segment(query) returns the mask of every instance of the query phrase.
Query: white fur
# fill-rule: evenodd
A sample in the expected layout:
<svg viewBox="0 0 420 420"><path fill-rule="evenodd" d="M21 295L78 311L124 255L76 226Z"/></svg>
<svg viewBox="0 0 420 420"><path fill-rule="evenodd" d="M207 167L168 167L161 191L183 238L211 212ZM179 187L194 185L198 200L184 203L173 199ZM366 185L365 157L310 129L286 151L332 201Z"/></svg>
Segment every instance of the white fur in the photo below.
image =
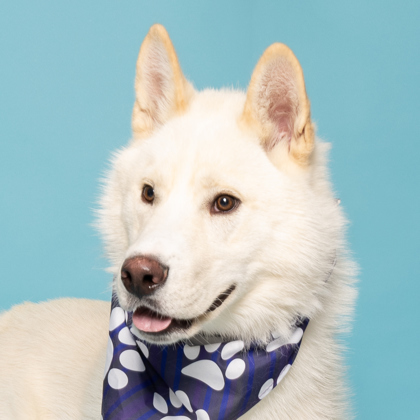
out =
<svg viewBox="0 0 420 420"><path fill-rule="evenodd" d="M194 94L185 113L172 117L145 139L135 141L115 154L110 171L105 181L98 224L103 235L121 305L129 311L138 303L128 295L121 282L120 271L125 258L136 255L153 255L170 267L166 284L153 295L165 315L181 319L198 317L198 323L187 333L178 333L158 342L171 342L189 337L197 332L237 337L249 342L253 340L267 341L270 332L275 330L286 336L297 316L305 316L311 319L298 356L288 375L275 390L242 418L263 420L282 419L342 419L350 417L348 391L343 376L342 348L338 334L346 328L355 297L354 283L354 267L347 253L344 238L345 219L330 186L326 165L328 146L317 139L309 167L304 168L292 162L274 159L261 145L253 132L242 129L238 124L245 102L245 93L229 90L207 90ZM39 305L25 304L0 317L0 419L99 419L103 368L106 348L108 304L79 300L61 300ZM225 192L240 199L238 210L223 215L212 215L209 210L215 196ZM237 286L231 296L211 315L203 315L217 297L233 283ZM140 199L144 183L154 186L156 197L152 206ZM282 154L286 146L280 142L273 153ZM337 263L328 279L335 258Z"/></svg>

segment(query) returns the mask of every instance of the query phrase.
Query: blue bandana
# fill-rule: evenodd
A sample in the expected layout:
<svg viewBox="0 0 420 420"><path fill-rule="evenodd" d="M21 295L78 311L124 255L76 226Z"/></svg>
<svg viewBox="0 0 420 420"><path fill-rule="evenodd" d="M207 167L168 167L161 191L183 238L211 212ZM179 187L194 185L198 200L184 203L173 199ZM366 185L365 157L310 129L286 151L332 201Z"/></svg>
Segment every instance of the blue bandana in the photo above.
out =
<svg viewBox="0 0 420 420"><path fill-rule="evenodd" d="M117 297L113 295L103 392L102 411L103 420L233 420L238 418L249 410L269 393L286 375L297 355L308 319L299 320L290 339L286 342L281 337L273 336L273 340L267 346L255 345L245 352L243 340L201 345L189 345L181 342L166 346L152 345L138 338L132 331L132 313L125 312L119 305Z"/></svg>

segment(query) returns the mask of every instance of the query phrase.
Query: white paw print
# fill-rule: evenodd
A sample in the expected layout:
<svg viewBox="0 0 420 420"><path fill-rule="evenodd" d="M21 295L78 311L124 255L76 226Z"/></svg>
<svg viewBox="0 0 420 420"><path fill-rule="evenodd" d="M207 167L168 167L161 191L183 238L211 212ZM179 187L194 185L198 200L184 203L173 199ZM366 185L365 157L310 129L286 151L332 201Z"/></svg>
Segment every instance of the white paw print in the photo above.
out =
<svg viewBox="0 0 420 420"><path fill-rule="evenodd" d="M171 405L175 408L179 408L183 405L191 414L193 411L190 401L186 393L180 390L175 392L169 389L170 401ZM155 392L153 399L153 405L156 410L163 414L167 414L169 410L168 404L165 400L159 393ZM198 420L211 420L208 414L204 409L200 409L195 412ZM190 420L190 418L185 416L179 415L181 416L165 416L160 420Z"/></svg>
<svg viewBox="0 0 420 420"><path fill-rule="evenodd" d="M301 339L303 335L303 332L302 328L298 327L293 332L288 340L285 340L284 337L277 335L279 334L273 333L272 335L274 339L274 340L267 345L266 350L267 352L271 352L286 344L297 344Z"/></svg>
<svg viewBox="0 0 420 420"><path fill-rule="evenodd" d="M181 373L201 381L213 389L219 391L223 389L225 385L225 381L223 373L220 367L213 360L199 360L183 368ZM226 378L233 380L239 378L245 370L245 362L241 359L238 358L231 361L227 367L225 374ZM244 343L242 340L238 340L225 344L221 352L221 356L223 360L228 360L244 348ZM184 354L188 359L193 360L197 358L200 352L201 346L195 346L191 347L187 345L184 348ZM221 343L214 344L210 344L203 346L208 353L212 353L220 347Z"/></svg>
<svg viewBox="0 0 420 420"><path fill-rule="evenodd" d="M230 361L224 374L219 366L213 361L208 359L195 361L182 369L181 374L194 378L204 383L216 391L220 391L224 389L225 385L225 377L230 380L234 380L240 377L244 373L246 366L244 360L237 358ZM183 406L192 414L193 410L189 397L184 391L180 390L174 391L170 388L169 393L171 405L176 408ZM244 341L238 340L225 344L221 352L222 359L226 361L242 350L244 347ZM159 394L155 392L153 400L154 408L163 414L167 414L169 410L168 405L164 398ZM184 345L184 354L186 358L193 361L199 356L202 346L194 346ZM219 343L209 344L204 346L205 351L210 354L215 352L223 344ZM209 414L204 409L200 409L195 412L198 420L210 420ZM188 420L190 417L181 416L165 416L161 420ZM143 343L138 342L139 346L143 346L148 349Z"/></svg>
<svg viewBox="0 0 420 420"><path fill-rule="evenodd" d="M169 387L169 397L170 403L173 407L178 409L184 406L191 414L193 411L189 397L184 391L180 390L174 391ZM167 414L169 410L168 404L163 396L162 396L156 391L153 396L153 405L156 410L163 414ZM188 358L187 353L190 357L189 360L197 358L200 350L199 346L189 347L191 346L185 346L184 353ZM204 409L200 409L195 412L198 420L211 420L208 414ZM139 348L143 355L147 358L149 357L149 349L142 341L136 341ZM182 416L165 416L160 420L190 420L190 417Z"/></svg>

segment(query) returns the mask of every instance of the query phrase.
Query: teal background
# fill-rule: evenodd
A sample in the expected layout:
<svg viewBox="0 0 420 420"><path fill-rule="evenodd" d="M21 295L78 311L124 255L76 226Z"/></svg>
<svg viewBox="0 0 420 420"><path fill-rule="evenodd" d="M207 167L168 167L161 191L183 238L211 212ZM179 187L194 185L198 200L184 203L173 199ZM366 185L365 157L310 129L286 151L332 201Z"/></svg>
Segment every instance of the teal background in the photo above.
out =
<svg viewBox="0 0 420 420"><path fill-rule="evenodd" d="M266 47L276 41L284 42L294 50L304 69L313 114L320 136L334 145L331 154L332 179L350 220L349 239L355 258L361 266L360 288L353 333L345 339L349 348L347 357L357 419L420 419L419 306L420 276L419 239L419 184L420 13L420 2L416 1L247 1L126 1L122 2L76 1L71 2L15 0L0 4L0 269L1 275L0 310L25 300L38 301L63 296L109 299L109 275L102 270L106 266L99 239L91 225L99 189L99 180L111 151L129 141L135 62L140 44L151 24L159 22L166 26L173 40L185 73L199 88L229 86L245 88L255 64Z"/></svg>

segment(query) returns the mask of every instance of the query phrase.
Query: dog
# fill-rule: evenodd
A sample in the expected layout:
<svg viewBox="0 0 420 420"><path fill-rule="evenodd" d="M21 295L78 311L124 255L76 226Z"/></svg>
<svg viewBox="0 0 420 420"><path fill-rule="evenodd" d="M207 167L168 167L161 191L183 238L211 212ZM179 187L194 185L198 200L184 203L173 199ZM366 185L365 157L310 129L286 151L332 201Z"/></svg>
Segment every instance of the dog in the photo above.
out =
<svg viewBox="0 0 420 420"><path fill-rule="evenodd" d="M251 409L240 416L241 420L303 419L348 419L352 414L339 333L348 330L355 299L355 265L349 256L344 236L346 220L331 187L327 166L328 145L316 138L301 66L292 51L284 44L274 43L263 54L255 68L247 92L230 89L196 91L183 74L170 38L163 25L153 25L142 44L137 61L135 83L136 98L132 116L133 137L129 145L116 153L104 183L97 224L103 237L113 279L113 290L123 310L132 314L135 331L140 339L157 346L171 345L201 337L217 336L224 340L242 340L245 349L255 342L263 346L270 342L273 332L287 340L291 337L297 318L309 320L296 360L284 380ZM74 299L61 299L40 304L24 303L0 316L0 419L100 419L103 377L108 336L109 302Z"/></svg>

